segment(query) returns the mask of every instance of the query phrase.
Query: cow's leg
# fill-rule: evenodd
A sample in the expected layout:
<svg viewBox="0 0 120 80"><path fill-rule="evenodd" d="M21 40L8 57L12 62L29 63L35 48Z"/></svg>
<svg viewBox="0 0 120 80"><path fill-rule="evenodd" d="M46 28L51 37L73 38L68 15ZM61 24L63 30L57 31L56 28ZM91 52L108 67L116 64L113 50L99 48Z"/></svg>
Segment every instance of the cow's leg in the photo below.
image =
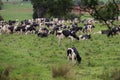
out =
<svg viewBox="0 0 120 80"><path fill-rule="evenodd" d="M61 41L64 37L63 34L57 36L58 38L58 44L60 47Z"/></svg>
<svg viewBox="0 0 120 80"><path fill-rule="evenodd" d="M75 63L76 63L76 57L73 53L72 55L72 62Z"/></svg>

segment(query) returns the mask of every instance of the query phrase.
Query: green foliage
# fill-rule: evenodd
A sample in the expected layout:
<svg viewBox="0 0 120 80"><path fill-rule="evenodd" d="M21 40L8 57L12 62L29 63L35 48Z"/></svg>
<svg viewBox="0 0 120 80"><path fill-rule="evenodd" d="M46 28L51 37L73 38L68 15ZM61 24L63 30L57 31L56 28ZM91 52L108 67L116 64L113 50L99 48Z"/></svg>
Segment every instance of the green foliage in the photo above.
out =
<svg viewBox="0 0 120 80"><path fill-rule="evenodd" d="M0 0L0 11L2 8L3 3L2 0Z"/></svg>
<svg viewBox="0 0 120 80"><path fill-rule="evenodd" d="M110 23L110 20L114 20L113 21L118 18L119 14L119 8L115 1L115 0L110 1L104 5L99 5L99 1L97 0L84 0L84 3L86 7L87 5L87 9L91 9L92 11L90 13L94 18L100 20L100 21L104 21L104 24L105 22L108 28L112 27L108 24L107 23L108 20ZM111 24L113 23L112 21Z"/></svg>
<svg viewBox="0 0 120 80"><path fill-rule="evenodd" d="M3 18L0 14L0 21L4 19Z"/></svg>
<svg viewBox="0 0 120 80"><path fill-rule="evenodd" d="M31 2L33 5L34 10L34 14L37 14L32 16L35 18L36 17L46 17L46 15L52 16L55 17L63 17L69 12L70 12L71 9L73 4L73 0L51 0L53 1L49 0L31 0Z"/></svg>
<svg viewBox="0 0 120 80"><path fill-rule="evenodd" d="M44 17L48 9L48 4L50 0L31 0L31 2L33 6L34 11L33 15L33 19L35 17Z"/></svg>
<svg viewBox="0 0 120 80"><path fill-rule="evenodd" d="M98 14L101 16L99 16L95 13L93 14L95 18L101 20L101 18L105 20L106 21L111 20L115 20L115 19L118 15L118 7L114 4L111 2L109 2L109 3L104 6L103 6L99 8L98 8L97 12L98 10ZM96 15L96 16L95 17L95 15Z"/></svg>
<svg viewBox="0 0 120 80"><path fill-rule="evenodd" d="M90 6L88 7L93 8L98 5L98 0L84 0L83 3L85 6Z"/></svg>

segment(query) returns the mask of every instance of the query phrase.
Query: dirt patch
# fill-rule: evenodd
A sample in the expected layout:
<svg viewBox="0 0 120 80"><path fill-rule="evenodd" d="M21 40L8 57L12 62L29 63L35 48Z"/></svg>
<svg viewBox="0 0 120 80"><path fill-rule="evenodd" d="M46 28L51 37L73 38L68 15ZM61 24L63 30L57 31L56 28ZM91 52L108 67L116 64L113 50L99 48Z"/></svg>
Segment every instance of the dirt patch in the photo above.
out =
<svg viewBox="0 0 120 80"><path fill-rule="evenodd" d="M33 12L33 9L18 9L14 11L23 12Z"/></svg>

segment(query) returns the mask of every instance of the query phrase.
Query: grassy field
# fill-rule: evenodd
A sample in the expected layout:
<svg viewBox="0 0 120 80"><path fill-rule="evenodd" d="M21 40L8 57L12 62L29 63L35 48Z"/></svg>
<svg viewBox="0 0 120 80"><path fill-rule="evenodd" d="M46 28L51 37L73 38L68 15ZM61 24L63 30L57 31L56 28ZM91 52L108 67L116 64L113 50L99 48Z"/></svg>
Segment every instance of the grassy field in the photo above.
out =
<svg viewBox="0 0 120 80"><path fill-rule="evenodd" d="M62 42L60 46L58 46L58 39L53 35L48 36L48 38L41 38L36 35L32 34L28 35L20 34L15 34L7 35L9 34L7 34L0 35L0 80L114 80L117 78L115 77L120 77L120 49L120 35L117 35L109 38L105 35L96 34L92 34L92 39L83 41L79 41L75 40L71 42L70 40L66 38L62 40ZM29 3L23 3L22 5L20 4L14 4L16 5L10 4L4 4L4 8L3 11L0 11L1 15L7 20L12 19L16 19L16 18L20 20L32 18L31 4ZM71 47L74 46L78 49L78 51L82 58L82 61L80 65L71 63L72 62L68 62L66 55L66 51L68 47ZM104 26L100 24L96 24L95 32L100 30L101 29L105 29L105 26ZM63 74L68 71L67 75L59 76L61 72L62 75ZM53 77L56 75L57 76L58 73L58 77ZM26 11L30 9L30 12ZM58 71L57 73L57 69L58 67ZM113 74L114 72L115 76Z"/></svg>
<svg viewBox="0 0 120 80"><path fill-rule="evenodd" d="M10 67L11 68L10 73L10 78L13 80L17 79L18 80L54 80L54 78L52 76L52 67L55 67L63 65L71 66L71 69L73 77L75 77L75 80L105 80L100 78L100 77L106 70L106 75L107 73L109 74L115 69L120 69L120 61L119 63L120 57L120 37L119 35L115 36L112 38L108 38L104 35L92 35L92 39L91 40L81 41L76 41L70 42L69 39L64 39L62 42L61 46L58 46L57 42L57 38L55 36L51 35L47 38L40 38L35 35L25 35L15 34L11 35L0 35L0 72L8 67ZM73 45L77 48L82 58L82 61L80 65L72 65L74 64L68 62L67 59L66 55L66 51L68 47L72 47ZM55 80L64 80L64 78L56 79L55 77Z"/></svg>
<svg viewBox="0 0 120 80"><path fill-rule="evenodd" d="M12 2L10 3L4 3L3 10L0 11L0 13L3 17L5 20L10 20L10 19L14 20L19 19L20 20L27 19L31 19L32 17L33 12L31 3L27 3L26 1L26 3L20 2L15 2L17 3Z"/></svg>

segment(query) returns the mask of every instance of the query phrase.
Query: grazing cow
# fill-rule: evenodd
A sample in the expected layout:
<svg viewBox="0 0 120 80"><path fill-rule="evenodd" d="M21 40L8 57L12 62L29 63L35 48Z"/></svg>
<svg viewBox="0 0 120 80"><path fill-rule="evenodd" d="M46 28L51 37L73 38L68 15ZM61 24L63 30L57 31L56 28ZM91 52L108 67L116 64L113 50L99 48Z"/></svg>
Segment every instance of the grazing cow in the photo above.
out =
<svg viewBox="0 0 120 80"><path fill-rule="evenodd" d="M29 25L29 27L26 27L26 34L31 33L35 33L36 31L35 27L33 25Z"/></svg>
<svg viewBox="0 0 120 80"><path fill-rule="evenodd" d="M58 41L59 45L62 38L63 40L64 37L68 37L72 39L73 41L74 38L78 40L79 40L79 38L76 34L76 32L68 30L64 30L62 31L58 31L56 34L59 40L58 39L59 43Z"/></svg>
<svg viewBox="0 0 120 80"><path fill-rule="evenodd" d="M85 35L81 35L79 36L79 40L82 40L91 39L91 35L89 34L83 34Z"/></svg>
<svg viewBox="0 0 120 80"><path fill-rule="evenodd" d="M72 60L74 64L75 62L76 64L76 59L78 63L81 63L81 58L76 48L74 47L71 48L68 48L67 53L68 60Z"/></svg>
<svg viewBox="0 0 120 80"><path fill-rule="evenodd" d="M120 33L120 27L118 27L120 26L116 27L106 30L102 30L98 32L94 33L94 34L98 33L101 34L105 34L109 37Z"/></svg>
<svg viewBox="0 0 120 80"><path fill-rule="evenodd" d="M77 36L75 31L67 30L63 30L62 33L65 37L72 37L78 40L79 40L79 37Z"/></svg>
<svg viewBox="0 0 120 80"><path fill-rule="evenodd" d="M25 26L18 26L15 30L15 32L21 32L21 33L26 31Z"/></svg>
<svg viewBox="0 0 120 80"><path fill-rule="evenodd" d="M120 33L120 26L112 28L111 28L108 33L107 36L109 37Z"/></svg>
<svg viewBox="0 0 120 80"><path fill-rule="evenodd" d="M82 31L82 27L73 27L69 30L75 31L76 32L80 30L81 31Z"/></svg>
<svg viewBox="0 0 120 80"><path fill-rule="evenodd" d="M90 24L89 25L85 25L83 29L84 34L86 32L87 33L91 33L93 29L94 27L95 29L95 26Z"/></svg>
<svg viewBox="0 0 120 80"><path fill-rule="evenodd" d="M42 28L38 31L40 32L37 32L37 34L38 36L44 38L42 37L47 37L49 33L49 30L46 28Z"/></svg>
<svg viewBox="0 0 120 80"><path fill-rule="evenodd" d="M103 34L108 34L109 32L109 30L101 30L100 33Z"/></svg>
<svg viewBox="0 0 120 80"><path fill-rule="evenodd" d="M72 39L73 41L74 38L78 40L79 40L79 37L77 36L75 31L65 30L61 31L58 31L56 34L58 38L58 43L60 46L61 39L65 38L63 37L68 37Z"/></svg>
<svg viewBox="0 0 120 80"><path fill-rule="evenodd" d="M14 30L14 26L9 26L8 29L9 29L11 34L12 34Z"/></svg>

